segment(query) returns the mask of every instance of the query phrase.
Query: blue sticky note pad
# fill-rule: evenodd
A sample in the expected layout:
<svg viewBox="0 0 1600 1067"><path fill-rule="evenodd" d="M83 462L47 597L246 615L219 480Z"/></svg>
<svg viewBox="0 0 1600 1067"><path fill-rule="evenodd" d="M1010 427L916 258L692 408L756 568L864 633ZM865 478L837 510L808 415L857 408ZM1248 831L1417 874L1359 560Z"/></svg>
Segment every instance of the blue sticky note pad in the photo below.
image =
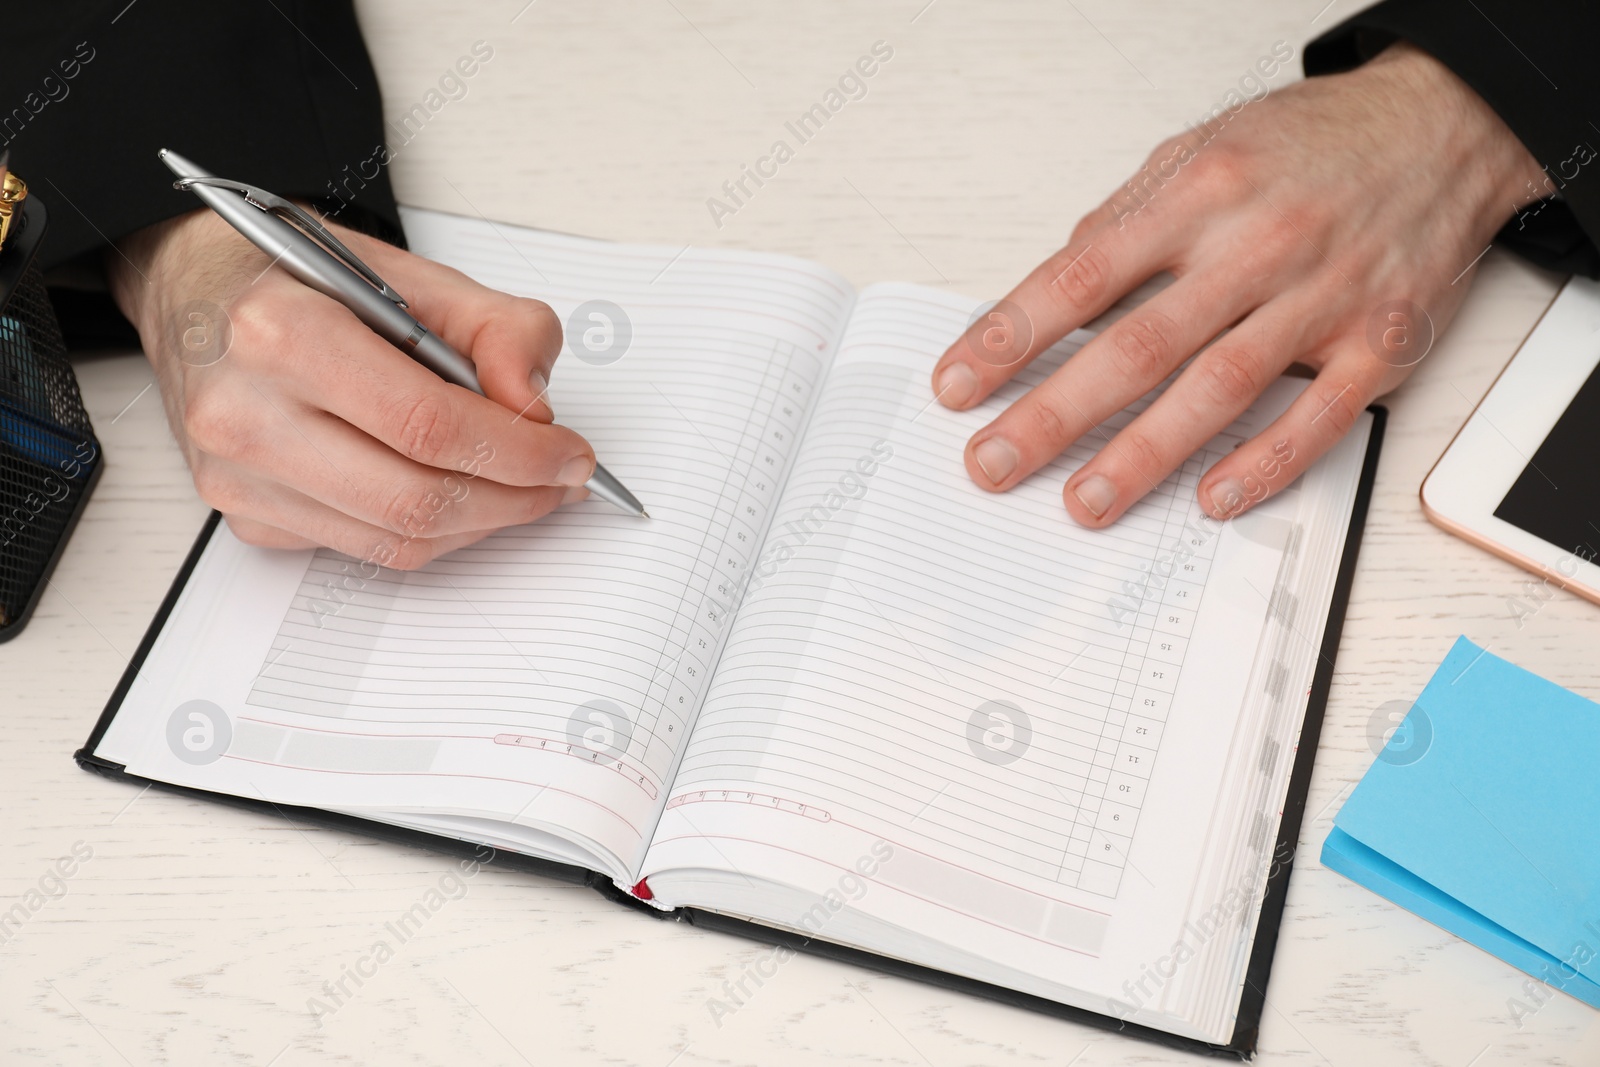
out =
<svg viewBox="0 0 1600 1067"><path fill-rule="evenodd" d="M1321 855L1323 864L1571 995L1600 1008L1600 705L1514 666L1462 638L1458 640L1389 743L1340 811Z"/></svg>

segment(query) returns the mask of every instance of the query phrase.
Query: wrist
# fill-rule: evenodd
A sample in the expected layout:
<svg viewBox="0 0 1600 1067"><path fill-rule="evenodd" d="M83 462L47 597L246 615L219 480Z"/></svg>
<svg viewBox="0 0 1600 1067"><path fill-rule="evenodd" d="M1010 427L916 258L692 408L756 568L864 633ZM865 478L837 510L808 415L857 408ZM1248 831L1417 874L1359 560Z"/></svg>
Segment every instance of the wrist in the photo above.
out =
<svg viewBox="0 0 1600 1067"><path fill-rule="evenodd" d="M1464 185L1468 203L1477 209L1477 221L1490 236L1527 203L1546 194L1546 175L1537 160L1512 130L1475 90L1435 57L1408 42L1400 41L1381 52L1363 70L1390 83L1388 90L1415 104L1417 114L1448 133L1440 142L1441 155L1423 164L1441 171L1436 176L1440 183L1455 182Z"/></svg>
<svg viewBox="0 0 1600 1067"><path fill-rule="evenodd" d="M161 318L163 309L174 302L211 296L219 281L229 273L224 258L232 254L244 255L245 249L229 252L233 230L211 210L201 209L147 226L120 240L105 253L106 276L115 303L148 343L151 339L149 326Z"/></svg>

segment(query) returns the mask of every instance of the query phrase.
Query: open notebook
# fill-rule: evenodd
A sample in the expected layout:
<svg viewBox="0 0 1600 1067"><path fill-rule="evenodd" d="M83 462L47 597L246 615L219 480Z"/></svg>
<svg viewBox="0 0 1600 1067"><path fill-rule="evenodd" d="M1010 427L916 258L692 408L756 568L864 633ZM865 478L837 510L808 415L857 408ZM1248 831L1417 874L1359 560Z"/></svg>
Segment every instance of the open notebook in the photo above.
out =
<svg viewBox="0 0 1600 1067"><path fill-rule="evenodd" d="M213 520L80 760L107 773L345 815L553 861L649 906L870 964L1152 1035L1249 1051L1255 1028L1380 429L1375 412L1294 487L1227 525L1201 518L1194 487L1206 466L1279 413L1305 383L1280 380L1245 416L1106 532L1078 528L1059 503L1062 480L1149 397L1009 494L990 495L970 484L960 460L965 439L1090 336L1074 334L976 412L952 413L930 400L929 370L979 302L902 283L855 290L826 268L782 256L611 244L411 210L404 219L413 248L498 288L547 300L565 320L591 299L616 305L591 323L616 359L562 357L551 389L557 413L650 508L648 522L590 500L454 553L413 574L384 570L333 554L246 548Z"/></svg>

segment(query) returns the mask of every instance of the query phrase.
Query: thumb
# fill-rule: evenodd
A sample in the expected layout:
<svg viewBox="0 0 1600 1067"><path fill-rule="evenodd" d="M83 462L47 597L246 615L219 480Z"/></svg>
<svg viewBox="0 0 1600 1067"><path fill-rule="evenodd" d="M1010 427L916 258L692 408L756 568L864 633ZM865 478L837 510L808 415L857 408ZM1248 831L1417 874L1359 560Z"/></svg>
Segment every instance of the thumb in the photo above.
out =
<svg viewBox="0 0 1600 1067"><path fill-rule="evenodd" d="M546 424L553 421L553 409L549 397L549 379L562 343L562 327L551 307L539 301L495 293L498 298L487 307L462 352L474 363L485 395L525 419Z"/></svg>
<svg viewBox="0 0 1600 1067"><path fill-rule="evenodd" d="M454 269L337 226L337 235L411 300L411 314L473 363L485 395L526 420L550 424L554 417L547 393L551 370L562 344L562 325L553 310L542 301L514 296L486 287Z"/></svg>

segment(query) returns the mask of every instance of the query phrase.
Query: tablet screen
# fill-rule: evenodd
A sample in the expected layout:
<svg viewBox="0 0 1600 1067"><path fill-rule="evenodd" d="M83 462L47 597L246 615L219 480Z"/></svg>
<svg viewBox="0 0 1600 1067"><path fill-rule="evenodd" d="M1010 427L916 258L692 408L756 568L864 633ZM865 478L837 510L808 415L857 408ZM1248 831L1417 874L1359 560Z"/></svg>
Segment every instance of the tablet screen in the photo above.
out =
<svg viewBox="0 0 1600 1067"><path fill-rule="evenodd" d="M1553 545L1591 560L1600 554L1600 366L1596 367L1495 510L1493 515Z"/></svg>

